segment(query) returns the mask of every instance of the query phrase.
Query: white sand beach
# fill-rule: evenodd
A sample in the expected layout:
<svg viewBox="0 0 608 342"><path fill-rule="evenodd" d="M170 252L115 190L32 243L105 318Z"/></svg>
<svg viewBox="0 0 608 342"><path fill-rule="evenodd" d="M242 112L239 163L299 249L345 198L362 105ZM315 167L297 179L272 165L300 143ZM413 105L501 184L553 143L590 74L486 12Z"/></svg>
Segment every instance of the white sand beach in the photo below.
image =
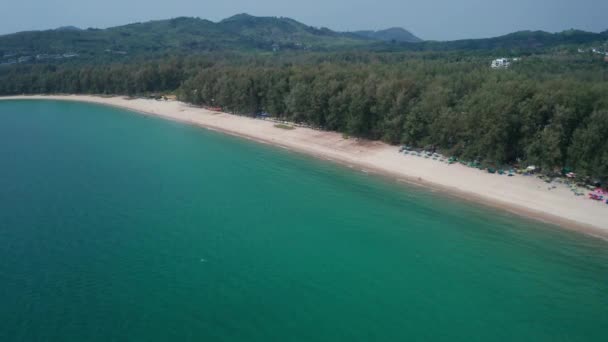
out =
<svg viewBox="0 0 608 342"><path fill-rule="evenodd" d="M115 106L146 114L184 122L279 146L325 159L332 160L366 172L382 174L397 180L434 188L441 192L554 224L604 238L608 238L608 205L589 199L585 196L576 197L565 184L557 184L557 188L549 190L549 185L536 177L518 175L514 177L488 173L458 164L450 165L433 160L399 153L399 147L360 139L344 139L341 133L320 131L301 127L291 130L276 128L274 122L206 110L176 101L163 101L148 99L131 99L124 97L104 97L80 95L42 95L38 96L25 96L3 97L0 100L21 99L71 100Z"/></svg>

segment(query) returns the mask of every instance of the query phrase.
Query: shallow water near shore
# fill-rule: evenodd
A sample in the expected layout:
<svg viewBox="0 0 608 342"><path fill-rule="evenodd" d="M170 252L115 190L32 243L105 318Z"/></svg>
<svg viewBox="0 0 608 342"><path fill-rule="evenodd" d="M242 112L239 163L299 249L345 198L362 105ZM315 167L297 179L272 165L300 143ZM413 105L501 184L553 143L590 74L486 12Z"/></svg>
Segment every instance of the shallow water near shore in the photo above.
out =
<svg viewBox="0 0 608 342"><path fill-rule="evenodd" d="M339 341L451 340L484 341L604 341L608 322L608 242L579 234L383 179L280 149L174 122L102 106L58 101L1 101L0 108L0 341Z"/></svg>

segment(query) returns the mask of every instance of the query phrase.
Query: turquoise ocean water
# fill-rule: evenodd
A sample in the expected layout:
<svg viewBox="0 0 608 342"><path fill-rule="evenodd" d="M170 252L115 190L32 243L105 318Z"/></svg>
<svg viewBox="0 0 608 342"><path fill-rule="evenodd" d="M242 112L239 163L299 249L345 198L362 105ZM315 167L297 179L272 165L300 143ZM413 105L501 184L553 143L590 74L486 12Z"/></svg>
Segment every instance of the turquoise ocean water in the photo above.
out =
<svg viewBox="0 0 608 342"><path fill-rule="evenodd" d="M297 154L191 126L97 105L48 101L0 101L0 341L578 341L607 341L608 332L608 243L604 241L393 182Z"/></svg>

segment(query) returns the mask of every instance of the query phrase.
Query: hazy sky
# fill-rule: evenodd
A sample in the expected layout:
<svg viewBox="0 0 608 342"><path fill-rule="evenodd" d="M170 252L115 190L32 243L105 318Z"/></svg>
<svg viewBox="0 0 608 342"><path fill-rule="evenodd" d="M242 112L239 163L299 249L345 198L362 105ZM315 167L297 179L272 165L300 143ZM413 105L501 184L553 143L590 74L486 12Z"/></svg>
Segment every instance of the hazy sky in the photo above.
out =
<svg viewBox="0 0 608 342"><path fill-rule="evenodd" d="M491 37L523 29L555 31L573 28L599 32L608 29L608 0L374 0L301 0L297 1L277 0L256 0L252 1L238 0L166 0L162 1L148 0L3 0L0 9L0 34L26 30L55 28L61 26L72 25L84 28L91 27L101 28L154 19L164 19L180 16L193 16L217 21L237 13L246 13L262 16L287 16L313 26L323 26L336 30L380 29L395 26L404 27L424 39L445 40L468 38Z"/></svg>

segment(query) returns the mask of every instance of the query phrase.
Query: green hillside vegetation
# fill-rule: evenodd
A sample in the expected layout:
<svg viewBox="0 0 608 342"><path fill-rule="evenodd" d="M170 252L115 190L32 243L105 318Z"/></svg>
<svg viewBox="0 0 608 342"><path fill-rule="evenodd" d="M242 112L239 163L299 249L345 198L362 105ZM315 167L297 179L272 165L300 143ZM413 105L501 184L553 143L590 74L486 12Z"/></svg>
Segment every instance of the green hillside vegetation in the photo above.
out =
<svg viewBox="0 0 608 342"><path fill-rule="evenodd" d="M61 53L71 51L84 55L101 55L109 51L124 51L131 55L176 52L186 53L233 50L238 51L272 51L277 49L308 50L325 50L335 48L345 48L370 43L367 39L332 31L328 29L317 29L288 18L256 17L245 14L240 14L217 23L197 18L179 18L126 25L105 29L67 30L55 30L24 32L0 36L0 54L12 53L41 54Z"/></svg>
<svg viewBox="0 0 608 342"><path fill-rule="evenodd" d="M239 14L216 23L202 19L185 17L132 24L104 29L90 29L83 30L73 27L66 27L54 30L23 32L0 36L0 55L35 56L39 54L50 54L77 53L80 60L112 61L128 59L134 56L158 56L168 54L185 54L224 51L244 52L311 51L382 51L386 52L409 51L456 51L465 52L502 51L506 53L538 53L557 46L589 44L608 41L608 32L596 33L572 30L554 34L540 31L523 31L495 38L462 40L442 42L432 41L422 41L406 30L398 28L376 31L338 32L325 28L313 28L289 18L267 17L257 17L245 14Z"/></svg>
<svg viewBox="0 0 608 342"><path fill-rule="evenodd" d="M605 43L608 39L608 35L606 32L600 33L596 33L577 30L569 30L557 33L550 33L542 31L522 31L513 33L498 37L479 39L468 39L443 42L431 41L426 41L414 44L402 43L400 49L419 51L470 51L493 50L511 51L519 53L532 53L559 46L570 45L580 45L596 43Z"/></svg>
<svg viewBox="0 0 608 342"><path fill-rule="evenodd" d="M421 42L422 40L414 35L410 32L402 28L395 27L387 29L376 31L357 31L353 32L353 34L365 37L372 39L391 42L408 42L412 43Z"/></svg>
<svg viewBox="0 0 608 342"><path fill-rule="evenodd" d="M272 47L273 44L278 44L281 49L328 49L334 47L351 47L368 43L358 37L354 37L325 28L320 29L305 25L299 22L289 18L263 17L257 17L246 14L240 14L235 16L225 19L218 23L219 27L223 30L259 43L261 48Z"/></svg>

